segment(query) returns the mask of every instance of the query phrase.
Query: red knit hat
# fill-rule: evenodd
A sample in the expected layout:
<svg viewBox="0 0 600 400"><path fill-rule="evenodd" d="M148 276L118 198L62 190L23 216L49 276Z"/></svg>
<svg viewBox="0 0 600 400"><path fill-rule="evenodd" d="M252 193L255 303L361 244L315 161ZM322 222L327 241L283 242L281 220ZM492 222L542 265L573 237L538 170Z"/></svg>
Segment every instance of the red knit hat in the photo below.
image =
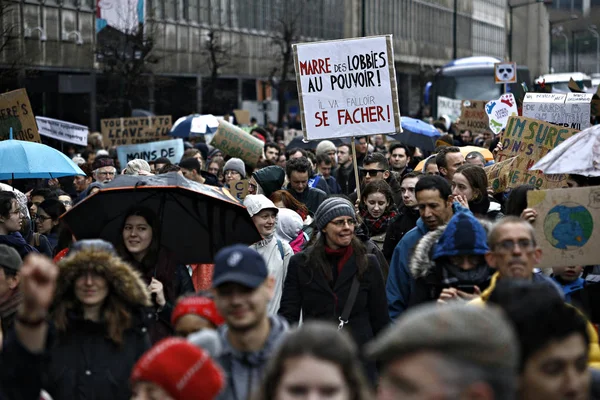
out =
<svg viewBox="0 0 600 400"><path fill-rule="evenodd" d="M213 300L206 297L186 297L179 301L172 313L171 323L174 326L179 318L185 315L190 314L197 315L206 319L218 327L226 322L217 310Z"/></svg>
<svg viewBox="0 0 600 400"><path fill-rule="evenodd" d="M132 384L141 381L150 382L159 386L167 392L176 400L187 400L191 399L202 400L214 400L224 386L224 379L222 371L206 352L183 339L177 338L167 338L158 342L139 359L132 370L131 379Z"/></svg>

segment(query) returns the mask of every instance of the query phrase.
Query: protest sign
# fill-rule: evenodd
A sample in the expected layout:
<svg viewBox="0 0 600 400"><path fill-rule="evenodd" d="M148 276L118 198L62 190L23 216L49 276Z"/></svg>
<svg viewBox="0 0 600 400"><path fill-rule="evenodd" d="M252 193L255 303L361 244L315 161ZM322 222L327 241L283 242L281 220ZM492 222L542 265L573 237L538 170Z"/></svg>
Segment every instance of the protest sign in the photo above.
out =
<svg viewBox="0 0 600 400"><path fill-rule="evenodd" d="M401 132L400 114L391 35L362 38L294 44L293 48L302 123L305 137L309 140L381 134Z"/></svg>
<svg viewBox="0 0 600 400"><path fill-rule="evenodd" d="M13 139L41 143L41 141L36 122L27 93L25 89L20 89L5 93L0 94L0 140L5 140L9 138L10 130L12 127Z"/></svg>
<svg viewBox="0 0 600 400"><path fill-rule="evenodd" d="M497 135L505 128L510 116L518 116L518 109L513 93L508 93L503 95L497 100L493 100L486 103L485 108L489 121L489 128Z"/></svg>
<svg viewBox="0 0 600 400"><path fill-rule="evenodd" d="M488 180L488 187L492 189L494 193L500 193L506 190L512 182L516 168L517 157L513 157L503 161L495 163L484 168L486 172Z"/></svg>
<svg viewBox="0 0 600 400"><path fill-rule="evenodd" d="M87 146L87 140L89 132L88 127L81 125L44 117L35 117L40 135L50 137L65 142L71 143L80 146Z"/></svg>
<svg viewBox="0 0 600 400"><path fill-rule="evenodd" d="M540 120L573 129L582 130L590 126L591 104L593 94L583 93L533 93L529 92L525 94L523 102L523 116Z"/></svg>
<svg viewBox="0 0 600 400"><path fill-rule="evenodd" d="M157 159L161 157L166 157L174 164L179 163L184 153L183 139L170 139L172 140L167 140L129 145L122 145L117 147L117 154L121 167L125 168L128 162L134 159L142 159L149 162Z"/></svg>
<svg viewBox="0 0 600 400"><path fill-rule="evenodd" d="M590 187L531 191L527 192L528 202L528 207L534 208L538 214L533 226L535 230L537 242L543 252L542 260L539 266L544 267L587 265L597 264L600 257L600 249L598 245L600 238L600 187Z"/></svg>
<svg viewBox="0 0 600 400"><path fill-rule="evenodd" d="M237 199L242 200L247 196L248 192L248 186L249 182L247 178L242 180L237 180L230 182L228 191L229 190L233 197Z"/></svg>
<svg viewBox="0 0 600 400"><path fill-rule="evenodd" d="M103 136L103 141L106 146L114 146L138 144L171 139L169 135L172 125L172 121L171 116L154 116L150 117L137 117L125 118L101 119L101 132Z"/></svg>
<svg viewBox="0 0 600 400"><path fill-rule="evenodd" d="M236 109L233 112L238 125L250 125L250 112L247 110Z"/></svg>
<svg viewBox="0 0 600 400"><path fill-rule="evenodd" d="M461 113L461 106L462 102L461 100L453 99L442 96L438 96L437 103L437 114L436 118L440 118L441 116L446 115L453 121L456 121L460 117Z"/></svg>
<svg viewBox="0 0 600 400"><path fill-rule="evenodd" d="M210 144L219 149L229 156L239 158L251 166L255 166L262 155L263 151L264 143L258 139L245 132L238 127L229 123L224 120L220 120L218 128Z"/></svg>
<svg viewBox="0 0 600 400"><path fill-rule="evenodd" d="M495 63L495 84L505 84L516 83L517 77L517 68L515 62L503 62L499 63Z"/></svg>
<svg viewBox="0 0 600 400"><path fill-rule="evenodd" d="M482 100L463 100L461 106L461 113L459 127L464 130L468 129L474 134L480 133L486 131L490 131L488 116L485 109L486 101Z"/></svg>
<svg viewBox="0 0 600 400"><path fill-rule="evenodd" d="M514 174L507 187L513 187L523 184L531 184L538 188L555 188L565 186L567 175L545 175L540 171L528 171L535 163L562 142L578 132L577 130L557 126L547 122L523 117L514 116L509 118L507 126L500 140L504 149L497 154L497 161L502 161L511 157L519 157L513 164Z"/></svg>

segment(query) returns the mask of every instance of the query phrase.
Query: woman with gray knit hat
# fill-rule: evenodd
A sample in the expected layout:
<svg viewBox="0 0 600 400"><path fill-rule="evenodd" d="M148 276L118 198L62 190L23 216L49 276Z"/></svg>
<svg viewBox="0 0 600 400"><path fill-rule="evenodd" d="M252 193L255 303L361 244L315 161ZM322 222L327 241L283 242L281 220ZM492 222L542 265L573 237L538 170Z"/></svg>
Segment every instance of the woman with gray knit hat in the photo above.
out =
<svg viewBox="0 0 600 400"><path fill-rule="evenodd" d="M243 179L246 177L246 174L244 162L238 158L230 158L225 164L223 168L223 172L225 180L225 185L228 189L230 186L230 182Z"/></svg>
<svg viewBox="0 0 600 400"><path fill-rule="evenodd" d="M302 313L303 321L314 320L322 320L335 323L350 333L359 346L366 344L388 325L389 320L383 275L375 256L368 254L365 245L354 235L357 222L354 207L348 200L338 197L331 197L324 200L315 213L315 224L320 236L313 246L293 256L290 260L280 305L279 314L286 318L291 324L298 323ZM374 380L376 376L375 364L367 363L367 371L370 378ZM353 291L353 286L359 289Z"/></svg>

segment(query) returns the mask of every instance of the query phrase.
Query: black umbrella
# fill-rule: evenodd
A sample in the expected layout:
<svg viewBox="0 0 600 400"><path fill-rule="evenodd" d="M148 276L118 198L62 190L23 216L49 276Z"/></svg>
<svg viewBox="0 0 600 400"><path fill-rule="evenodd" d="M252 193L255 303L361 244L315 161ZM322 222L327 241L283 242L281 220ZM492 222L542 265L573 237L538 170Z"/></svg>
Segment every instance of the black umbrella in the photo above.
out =
<svg viewBox="0 0 600 400"><path fill-rule="evenodd" d="M303 136L296 136L287 144L286 148L288 149L299 148L307 150L316 150L317 146L322 140L313 140L306 142L303 141ZM344 143L350 143L350 140L345 141L341 139L326 139L333 143L337 147Z"/></svg>
<svg viewBox="0 0 600 400"><path fill-rule="evenodd" d="M245 207L225 190L191 181L174 172L155 176L134 176L122 175L105 185L102 190L89 197L61 217L78 239L101 238L118 244L126 213L134 206L145 206L156 213L161 223L161 245L172 251L179 262L188 264L212 262L216 253L225 246L241 243L249 245L262 240Z"/></svg>

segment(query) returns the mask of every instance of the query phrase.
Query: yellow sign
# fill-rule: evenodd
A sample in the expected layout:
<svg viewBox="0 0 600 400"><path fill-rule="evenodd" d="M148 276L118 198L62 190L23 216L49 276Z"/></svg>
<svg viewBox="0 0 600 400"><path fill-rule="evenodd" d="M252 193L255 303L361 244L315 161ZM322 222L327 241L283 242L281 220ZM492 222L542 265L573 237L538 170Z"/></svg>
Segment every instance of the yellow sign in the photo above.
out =
<svg viewBox="0 0 600 400"><path fill-rule="evenodd" d="M4 140L9 139L11 127L13 134L13 139L41 143L41 141L36 122L31 106L30 102L25 89L20 89L0 94L0 140Z"/></svg>
<svg viewBox="0 0 600 400"><path fill-rule="evenodd" d="M169 135L172 125L172 121L171 116L154 116L150 117L139 117L123 118L101 119L101 131L105 145L110 147L114 146L139 144L171 139Z"/></svg>

